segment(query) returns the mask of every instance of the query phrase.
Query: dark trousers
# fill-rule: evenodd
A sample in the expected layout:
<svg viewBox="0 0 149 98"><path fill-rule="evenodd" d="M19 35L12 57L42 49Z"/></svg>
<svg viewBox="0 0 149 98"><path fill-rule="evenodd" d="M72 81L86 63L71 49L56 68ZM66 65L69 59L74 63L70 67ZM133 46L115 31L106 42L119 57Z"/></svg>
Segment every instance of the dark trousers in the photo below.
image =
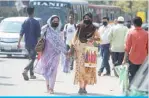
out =
<svg viewBox="0 0 149 98"><path fill-rule="evenodd" d="M128 67L129 73L129 83L131 83L135 75L139 68L140 68L141 64L133 64L130 60L129 62L129 69Z"/></svg>
<svg viewBox="0 0 149 98"><path fill-rule="evenodd" d="M111 55L113 64L115 65L113 66L117 66L122 64L124 57L124 52L112 52Z"/></svg>
<svg viewBox="0 0 149 98"><path fill-rule="evenodd" d="M36 58L36 53L35 49L26 48L28 52L29 56L29 60L30 60L28 65L24 68L27 72L28 71L30 70L30 76L34 75L33 69L34 67L34 62Z"/></svg>
<svg viewBox="0 0 149 98"><path fill-rule="evenodd" d="M105 67L107 72L105 73L110 74L110 69L109 60L110 54L109 47L110 49L110 44L103 44L105 45L101 45L100 48L102 60L101 66L99 70L99 72L101 72L102 73L104 69Z"/></svg>

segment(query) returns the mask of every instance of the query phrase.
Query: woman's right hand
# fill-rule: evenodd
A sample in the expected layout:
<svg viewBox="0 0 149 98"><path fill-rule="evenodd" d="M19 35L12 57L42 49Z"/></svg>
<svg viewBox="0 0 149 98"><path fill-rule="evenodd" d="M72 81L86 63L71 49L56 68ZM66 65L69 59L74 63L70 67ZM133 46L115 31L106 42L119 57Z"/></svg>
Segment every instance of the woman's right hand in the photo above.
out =
<svg viewBox="0 0 149 98"><path fill-rule="evenodd" d="M69 51L65 54L68 59L71 55L71 52Z"/></svg>
<svg viewBox="0 0 149 98"><path fill-rule="evenodd" d="M94 39L92 38L88 39L87 38L88 43L93 43L94 41Z"/></svg>

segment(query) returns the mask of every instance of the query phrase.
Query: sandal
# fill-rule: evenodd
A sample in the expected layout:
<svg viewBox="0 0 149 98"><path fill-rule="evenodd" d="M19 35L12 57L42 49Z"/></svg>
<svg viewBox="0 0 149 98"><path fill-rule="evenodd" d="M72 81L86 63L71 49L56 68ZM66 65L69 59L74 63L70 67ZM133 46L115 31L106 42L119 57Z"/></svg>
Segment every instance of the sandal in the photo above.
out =
<svg viewBox="0 0 149 98"><path fill-rule="evenodd" d="M49 91L49 85L46 85L47 89L47 94Z"/></svg>
<svg viewBox="0 0 149 98"><path fill-rule="evenodd" d="M84 93L87 94L86 88L84 88Z"/></svg>
<svg viewBox="0 0 149 98"><path fill-rule="evenodd" d="M80 88L78 92L81 96L82 95L84 94L84 89L82 88Z"/></svg>
<svg viewBox="0 0 149 98"><path fill-rule="evenodd" d="M54 94L54 90L49 88L48 92L51 94Z"/></svg>

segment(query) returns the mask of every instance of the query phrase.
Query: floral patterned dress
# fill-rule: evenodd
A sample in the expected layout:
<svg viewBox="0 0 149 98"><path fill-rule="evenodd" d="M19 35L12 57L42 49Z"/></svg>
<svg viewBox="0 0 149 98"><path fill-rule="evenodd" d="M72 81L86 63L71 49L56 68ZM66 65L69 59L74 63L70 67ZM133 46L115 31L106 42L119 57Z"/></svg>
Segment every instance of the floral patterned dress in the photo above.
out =
<svg viewBox="0 0 149 98"><path fill-rule="evenodd" d="M76 53L76 58L75 60L76 64L75 75L74 84L77 84L82 80L86 81L88 85L91 85L96 84L97 81L96 76L96 70L95 66L94 68L88 67L83 66L85 65L85 58L84 54L85 56L85 52L84 49L85 51L85 46L89 45L86 43L81 43L79 39L77 37L75 41L73 41L73 43Z"/></svg>

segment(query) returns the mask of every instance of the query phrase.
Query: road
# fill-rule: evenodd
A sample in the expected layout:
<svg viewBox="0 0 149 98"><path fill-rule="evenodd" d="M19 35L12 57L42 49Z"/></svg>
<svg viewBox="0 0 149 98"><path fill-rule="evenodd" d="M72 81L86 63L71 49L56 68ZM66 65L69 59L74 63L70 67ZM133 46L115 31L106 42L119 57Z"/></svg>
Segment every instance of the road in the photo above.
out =
<svg viewBox="0 0 149 98"><path fill-rule="evenodd" d="M23 68L25 67L28 62L28 60L20 57L7 58L4 56L0 56L0 95L9 96L13 95L18 96L18 95L25 96L46 96L50 94L46 93L46 87L45 82L43 77L39 75L35 75L37 76L37 79L36 80L24 81L21 73L22 73ZM117 78L112 75L113 76L104 76L98 77L97 81L98 81L96 85L90 86L87 87L88 94L87 94L88 96L92 95L99 96L117 96L121 95L118 78ZM51 95L53 96L60 95L66 95L70 96L79 95L77 94L78 90L78 85L73 85L74 76L74 72L73 70L70 74L66 74L61 71L61 65L59 65L58 73L55 88L55 94ZM98 63L102 62L101 61L99 58ZM111 60L110 63L111 65ZM98 65L100 65L99 63Z"/></svg>

